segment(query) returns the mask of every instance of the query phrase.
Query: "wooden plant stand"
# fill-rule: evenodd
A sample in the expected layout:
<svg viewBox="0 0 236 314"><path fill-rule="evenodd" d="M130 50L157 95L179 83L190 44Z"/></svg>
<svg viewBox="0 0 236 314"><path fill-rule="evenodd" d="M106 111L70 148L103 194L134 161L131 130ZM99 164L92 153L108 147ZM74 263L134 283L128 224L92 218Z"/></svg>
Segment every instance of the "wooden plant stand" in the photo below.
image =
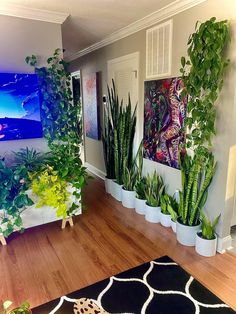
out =
<svg viewBox="0 0 236 314"><path fill-rule="evenodd" d="M5 238L1 233L0 235L0 241L3 246L7 245Z"/></svg>
<svg viewBox="0 0 236 314"><path fill-rule="evenodd" d="M68 218L63 218L62 223L61 229L62 228L63 230L66 226L68 222L71 228L72 226L73 228L74 223L73 225L73 221L72 217L66 217Z"/></svg>

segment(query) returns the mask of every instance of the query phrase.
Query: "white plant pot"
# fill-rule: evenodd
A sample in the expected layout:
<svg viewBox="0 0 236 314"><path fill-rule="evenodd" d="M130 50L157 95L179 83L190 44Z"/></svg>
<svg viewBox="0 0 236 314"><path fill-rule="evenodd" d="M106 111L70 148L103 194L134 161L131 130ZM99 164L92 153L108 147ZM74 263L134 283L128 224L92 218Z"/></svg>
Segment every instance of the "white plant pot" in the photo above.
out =
<svg viewBox="0 0 236 314"><path fill-rule="evenodd" d="M162 226L166 227L170 227L171 225L171 215L167 214L163 214L161 211L160 216L160 222Z"/></svg>
<svg viewBox="0 0 236 314"><path fill-rule="evenodd" d="M115 181L111 180L110 185L110 193L115 199L115 195L116 185Z"/></svg>
<svg viewBox="0 0 236 314"><path fill-rule="evenodd" d="M136 192L134 191L128 191L123 188L122 189L122 205L127 208L134 208L135 206L135 196Z"/></svg>
<svg viewBox="0 0 236 314"><path fill-rule="evenodd" d="M176 222L174 222L171 218L171 227L174 233L176 233Z"/></svg>
<svg viewBox="0 0 236 314"><path fill-rule="evenodd" d="M211 240L208 240L201 237L201 232L198 232L196 236L196 244L195 249L197 253L203 256L208 257L215 256L216 252L217 244L217 237L215 234L215 238Z"/></svg>
<svg viewBox="0 0 236 314"><path fill-rule="evenodd" d="M146 200L139 199L135 197L135 210L138 214L145 215L146 211Z"/></svg>
<svg viewBox="0 0 236 314"><path fill-rule="evenodd" d="M122 185L120 185L117 183L113 181L114 183L113 188L114 186L114 198L118 201L122 201Z"/></svg>
<svg viewBox="0 0 236 314"><path fill-rule="evenodd" d="M177 220L176 229L177 241L183 245L190 246L195 246L196 239L196 235L200 230L200 224L199 224L196 226L188 226L183 224Z"/></svg>
<svg viewBox="0 0 236 314"><path fill-rule="evenodd" d="M111 179L105 178L105 187L106 193L111 194L112 186L112 184L113 180Z"/></svg>
<svg viewBox="0 0 236 314"><path fill-rule="evenodd" d="M146 204L145 209L146 213L145 211L145 219L149 222L155 223L159 223L160 221L160 216L161 208L159 207L153 207Z"/></svg>

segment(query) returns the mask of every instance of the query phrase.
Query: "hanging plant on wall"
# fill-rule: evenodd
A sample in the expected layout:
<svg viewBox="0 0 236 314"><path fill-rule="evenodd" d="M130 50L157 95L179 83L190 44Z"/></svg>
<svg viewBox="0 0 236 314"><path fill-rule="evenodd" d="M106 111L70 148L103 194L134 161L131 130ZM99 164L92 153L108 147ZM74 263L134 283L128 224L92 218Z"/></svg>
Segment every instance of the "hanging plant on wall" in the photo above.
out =
<svg viewBox="0 0 236 314"><path fill-rule="evenodd" d="M187 94L189 98L187 109L187 117L185 120L185 127L187 131L187 138L186 147L194 150L205 147L211 146L212 136L216 134L215 124L216 116L216 112L215 103L218 98L218 95L223 85L223 79L224 71L229 62L224 55L226 45L229 41L229 27L226 20L217 22L215 16L202 24L196 23L196 32L191 35L188 41L188 58L182 57L181 60L182 68L180 69L185 86L185 89L182 93L182 97Z"/></svg>

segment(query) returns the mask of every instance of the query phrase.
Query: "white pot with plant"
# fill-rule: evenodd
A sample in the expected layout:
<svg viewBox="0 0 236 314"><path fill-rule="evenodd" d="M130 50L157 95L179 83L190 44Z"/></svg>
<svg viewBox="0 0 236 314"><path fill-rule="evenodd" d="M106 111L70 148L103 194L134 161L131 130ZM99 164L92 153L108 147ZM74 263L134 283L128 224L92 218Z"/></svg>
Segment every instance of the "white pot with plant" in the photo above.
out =
<svg viewBox="0 0 236 314"><path fill-rule="evenodd" d="M215 172L215 164L213 155L209 152L205 151L203 155L202 152L196 152L193 158L186 154L181 162L182 186L182 191L179 192L180 202L180 206L179 210L180 216L177 220L176 231L177 237L177 241L182 244L188 246L195 246L196 239L196 235L200 230L200 213L199 209L203 207L207 199L207 194L208 188L212 180L213 176Z"/></svg>
<svg viewBox="0 0 236 314"><path fill-rule="evenodd" d="M135 168L133 163L130 170L127 166L124 169L123 174L123 178L122 197L122 205L127 208L134 208L135 206L135 195L136 193L134 189L135 184L136 180L136 173Z"/></svg>
<svg viewBox="0 0 236 314"><path fill-rule="evenodd" d="M119 184L115 181L113 181L112 186L112 194L113 192L112 196L118 201L122 201L122 184Z"/></svg>
<svg viewBox="0 0 236 314"><path fill-rule="evenodd" d="M213 223L206 217L202 211L200 211L201 217L201 231L197 233L196 238L196 244L195 249L197 253L203 256L208 257L214 256L216 254L217 242L217 236L215 232L216 226L218 224L220 217L220 215L214 219Z"/></svg>
<svg viewBox="0 0 236 314"><path fill-rule="evenodd" d="M111 179L107 177L105 177L105 190L107 194L111 194L112 190L112 185L113 179Z"/></svg>
<svg viewBox="0 0 236 314"><path fill-rule="evenodd" d="M169 195L165 194L161 196L160 201L161 206L160 221L161 225L165 227L170 227L171 225L171 216L168 210L168 206L170 206L170 204Z"/></svg>
<svg viewBox="0 0 236 314"><path fill-rule="evenodd" d="M171 216L171 227L174 233L176 233L176 222L179 215L179 206L178 202L176 198L176 192L172 198L169 194L168 196L168 200L167 209L169 213Z"/></svg>
<svg viewBox="0 0 236 314"><path fill-rule="evenodd" d="M135 210L138 214L145 215L146 209L146 199L145 195L146 187L146 178L144 177L137 181L136 180L135 189L136 193L135 200Z"/></svg>
<svg viewBox="0 0 236 314"><path fill-rule="evenodd" d="M160 221L160 214L161 210L160 205L160 198L163 193L165 188L162 177L158 175L155 170L152 176L148 175L147 178L147 188L145 193L147 201L146 202L146 206L145 219L150 222L155 223L159 223Z"/></svg>

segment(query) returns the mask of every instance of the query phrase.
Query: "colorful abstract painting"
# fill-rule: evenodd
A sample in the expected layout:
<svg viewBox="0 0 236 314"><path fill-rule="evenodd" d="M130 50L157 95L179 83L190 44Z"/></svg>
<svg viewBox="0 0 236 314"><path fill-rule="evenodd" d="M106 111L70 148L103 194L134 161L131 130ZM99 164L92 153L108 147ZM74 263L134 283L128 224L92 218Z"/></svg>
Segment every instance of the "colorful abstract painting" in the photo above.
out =
<svg viewBox="0 0 236 314"><path fill-rule="evenodd" d="M180 94L183 88L183 82L181 78L169 78L171 79L166 79L150 81L145 82L144 116L144 157L149 159L175 168L179 168L178 156L181 142L182 144L184 140L184 120L186 112L187 97L181 101L180 98Z"/></svg>
<svg viewBox="0 0 236 314"><path fill-rule="evenodd" d="M100 137L99 113L98 106L98 73L90 73L92 74L85 75L83 78L83 95L84 115L84 119L85 133L87 137L98 140Z"/></svg>

